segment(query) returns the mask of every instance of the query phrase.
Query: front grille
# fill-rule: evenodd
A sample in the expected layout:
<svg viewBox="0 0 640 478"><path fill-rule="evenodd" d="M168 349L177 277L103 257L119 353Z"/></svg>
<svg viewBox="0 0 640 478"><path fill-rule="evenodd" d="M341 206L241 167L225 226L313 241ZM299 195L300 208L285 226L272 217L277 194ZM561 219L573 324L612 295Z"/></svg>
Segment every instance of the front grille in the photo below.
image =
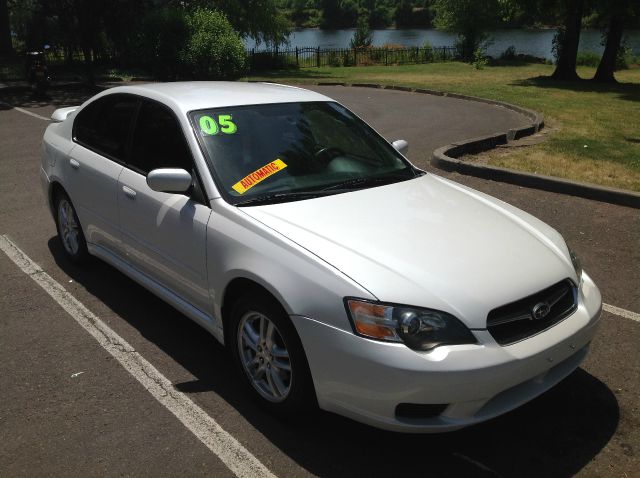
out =
<svg viewBox="0 0 640 478"><path fill-rule="evenodd" d="M537 334L555 325L573 313L577 307L577 290L572 281L566 279L535 294L497 308L489 312L487 320L487 329L499 345L509 345Z"/></svg>

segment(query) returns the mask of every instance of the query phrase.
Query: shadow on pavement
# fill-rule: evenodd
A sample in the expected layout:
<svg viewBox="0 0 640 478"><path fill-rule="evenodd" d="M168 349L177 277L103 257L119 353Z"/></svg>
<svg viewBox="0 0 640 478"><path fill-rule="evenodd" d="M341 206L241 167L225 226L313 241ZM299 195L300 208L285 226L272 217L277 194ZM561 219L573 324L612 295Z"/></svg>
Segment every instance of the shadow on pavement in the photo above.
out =
<svg viewBox="0 0 640 478"><path fill-rule="evenodd" d="M16 107L31 108L36 108L52 106L61 107L79 105L92 96L103 90L103 88L97 87L88 87L84 85L78 84L76 85L67 85L63 87L52 87L47 89L45 96L38 96L29 88L22 89L18 90L12 89L0 91L0 100Z"/></svg>
<svg viewBox="0 0 640 478"><path fill-rule="evenodd" d="M542 88L568 90L576 92L614 93L621 99L631 101L640 101L640 84L636 83L624 83L604 84L585 79L574 81L557 81L548 76L540 76L512 82L511 85L518 86L534 86Z"/></svg>
<svg viewBox="0 0 640 478"><path fill-rule="evenodd" d="M606 385L582 369L578 370L553 389L517 410L486 423L453 433L434 435L412 435L384 432L329 413L321 412L298 423L283 422L262 411L244 392L235 375L230 357L214 338L190 320L105 263L95 260L82 269L67 262L57 238L53 236L47 244L58 266L67 274L198 379L173 385L183 393L213 392L234 408L275 446L306 470L319 476L393 476L397 475L462 476L525 476L538 477L569 476L578 472L595 457L615 433L619 419L619 410L616 398ZM213 416L220 411L208 410Z"/></svg>
<svg viewBox="0 0 640 478"><path fill-rule="evenodd" d="M260 70L251 72L251 74L261 78L273 78L280 79L284 77L287 78L314 79L328 79L328 81L340 81L336 76L330 75L317 71L312 68L302 68L298 69L272 70Z"/></svg>

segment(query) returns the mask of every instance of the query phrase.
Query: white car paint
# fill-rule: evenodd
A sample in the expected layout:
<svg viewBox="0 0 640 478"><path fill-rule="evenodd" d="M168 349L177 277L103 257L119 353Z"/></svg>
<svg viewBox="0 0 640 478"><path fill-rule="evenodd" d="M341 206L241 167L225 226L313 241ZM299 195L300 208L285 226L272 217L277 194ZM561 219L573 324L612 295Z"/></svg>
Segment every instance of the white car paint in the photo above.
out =
<svg viewBox="0 0 640 478"><path fill-rule="evenodd" d="M497 416L537 396L573 371L585 356L601 312L601 294L585 272L578 278L564 240L555 230L526 213L486 195L431 174L395 184L295 202L240 208L227 203L220 195L185 114L191 110L223 106L331 100L323 95L297 88L266 84L203 82L115 87L89 100L116 93L130 93L162 102L174 112L184 132L209 204L200 204L184 195L151 191L142 175L72 142L71 123L86 104L67 113L64 119L47 127L40 179L49 198L54 184L64 186L76 208L91 253L105 260L202 325L220 341L224 340L222 317L226 288L235 278L250 279L270 291L288 313L300 337L307 356L320 407L388 430L425 432L452 430ZM440 346L429 352L417 352L400 343L385 343L354 335L343 301L345 296L438 309L454 315L472 330L478 344ZM520 299L568 277L579 286L576 312L548 330L511 345L499 346L485 327L489 310ZM398 403L443 403L449 406L437 417L413 419L396 417L395 408Z"/></svg>

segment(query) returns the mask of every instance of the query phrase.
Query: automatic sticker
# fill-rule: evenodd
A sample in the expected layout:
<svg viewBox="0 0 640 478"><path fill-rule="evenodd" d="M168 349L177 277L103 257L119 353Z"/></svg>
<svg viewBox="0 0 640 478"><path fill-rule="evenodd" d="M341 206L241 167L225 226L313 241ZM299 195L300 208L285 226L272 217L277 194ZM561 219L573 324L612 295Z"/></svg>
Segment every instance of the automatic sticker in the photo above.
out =
<svg viewBox="0 0 640 478"><path fill-rule="evenodd" d="M281 159L277 159L264 166L246 176L231 187L240 194L244 194L248 190L259 183L287 167L287 166Z"/></svg>

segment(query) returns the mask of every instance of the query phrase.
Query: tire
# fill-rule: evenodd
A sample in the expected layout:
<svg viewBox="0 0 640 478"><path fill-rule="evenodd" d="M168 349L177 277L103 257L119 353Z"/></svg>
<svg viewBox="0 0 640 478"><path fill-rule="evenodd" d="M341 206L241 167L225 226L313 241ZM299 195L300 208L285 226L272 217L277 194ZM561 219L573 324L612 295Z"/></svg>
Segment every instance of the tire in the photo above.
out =
<svg viewBox="0 0 640 478"><path fill-rule="evenodd" d="M54 202L55 210L55 221L59 239L66 256L70 261L76 264L80 264L86 262L89 257L86 241L74 207L69 198L65 193L58 193L55 198Z"/></svg>
<svg viewBox="0 0 640 478"><path fill-rule="evenodd" d="M237 371L242 377L242 381L253 397L261 406L270 412L284 418L299 420L310 417L317 409L317 402L307 360L302 345L293 325L285 312L277 301L262 291L244 296L237 300L231 312L227 338ZM262 323L264 333L260 334L260 323Z"/></svg>

